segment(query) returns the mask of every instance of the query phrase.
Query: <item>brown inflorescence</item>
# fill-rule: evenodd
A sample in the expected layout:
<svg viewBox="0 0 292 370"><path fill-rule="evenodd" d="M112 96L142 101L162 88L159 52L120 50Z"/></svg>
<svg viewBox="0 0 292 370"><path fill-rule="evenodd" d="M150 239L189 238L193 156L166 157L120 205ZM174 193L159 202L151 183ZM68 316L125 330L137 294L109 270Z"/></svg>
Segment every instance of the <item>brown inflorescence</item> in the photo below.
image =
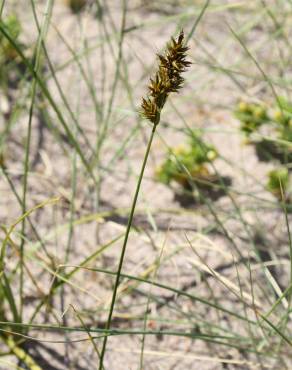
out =
<svg viewBox="0 0 292 370"><path fill-rule="evenodd" d="M186 61L186 53L189 48L184 44L184 32L181 31L177 41L173 38L171 40L166 49L165 55L158 54L159 62L159 68L155 75L155 77L150 79L149 90L149 94L146 98L142 98L142 115L155 125L159 124L160 118L160 114L168 96L172 92L178 92L183 85L184 79L181 75L192 62Z"/></svg>

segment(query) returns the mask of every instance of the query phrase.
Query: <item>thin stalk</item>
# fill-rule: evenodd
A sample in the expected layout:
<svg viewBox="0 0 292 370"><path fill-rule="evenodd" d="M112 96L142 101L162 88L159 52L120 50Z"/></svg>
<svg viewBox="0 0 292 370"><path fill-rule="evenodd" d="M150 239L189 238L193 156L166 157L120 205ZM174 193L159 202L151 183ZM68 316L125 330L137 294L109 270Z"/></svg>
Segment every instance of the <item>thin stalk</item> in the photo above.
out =
<svg viewBox="0 0 292 370"><path fill-rule="evenodd" d="M2 17L2 15L5 3L5 0L3 0L0 6L0 17Z"/></svg>
<svg viewBox="0 0 292 370"><path fill-rule="evenodd" d="M105 329L110 329L113 312L116 299L117 291L120 280L121 272L129 234L131 227L141 184L156 128L160 121L160 114L170 93L177 92L181 89L184 80L181 75L191 63L186 60L188 47L184 43L184 33L182 30L177 39L172 38L166 49L165 55L158 55L159 61L159 66L154 78L151 78L148 87L149 92L145 99L143 96L141 106L142 110L141 112L143 116L153 123L151 135L146 150L133 201L121 253L116 279L113 291L109 313ZM103 343L100 360L99 370L103 369L103 361L106 349L107 341L107 336L105 336Z"/></svg>
<svg viewBox="0 0 292 370"><path fill-rule="evenodd" d="M149 293L148 294L147 301L144 318L143 323L143 330L146 331L147 329L147 323L149 310L153 285L150 285ZM158 258L156 262L155 263L155 268L154 273L153 280L156 280L157 275L161 260L164 249L167 239L168 232L167 233L163 244ZM144 370L144 354L146 337L144 334L142 337L141 343L140 364L140 370ZM169 233L170 228L169 227L168 231Z"/></svg>
<svg viewBox="0 0 292 370"><path fill-rule="evenodd" d="M32 121L37 91L37 82L35 77L32 84L31 98L31 102L29 112L29 116L25 149L24 168L23 184L22 205L22 215L27 211L26 206L27 195L28 179L28 174L30 165L29 161L30 157L31 135L32 127ZM53 0L48 0L46 6L45 17L42 28L41 28L37 45L36 50L36 59L35 63L34 68L35 73L38 73L40 68L41 44L45 37L47 33L49 21L51 15ZM20 297L20 318L22 318L23 302L23 296L24 274L23 264L24 260L24 250L25 238L22 238L20 248L20 287L19 291ZM26 223L26 218L23 218L22 222L21 231L22 235L25 235Z"/></svg>
<svg viewBox="0 0 292 370"><path fill-rule="evenodd" d="M24 364L27 369L32 370L42 370L42 369L35 361L33 357L29 355L29 353L21 348L13 338L11 335L7 336L3 335L2 333L1 338L5 343L18 360Z"/></svg>
<svg viewBox="0 0 292 370"><path fill-rule="evenodd" d="M114 287L112 297L109 313L105 329L108 330L110 329L117 293L117 290L119 285L124 258L128 239L132 224L137 201L142 181L147 162L155 132L157 124L154 124L152 130L150 138L148 142L147 148L145 153L143 162L138 180L134 197L131 209L124 240L121 253ZM100 358L99 370L103 370L103 362L107 344L107 334L104 338Z"/></svg>

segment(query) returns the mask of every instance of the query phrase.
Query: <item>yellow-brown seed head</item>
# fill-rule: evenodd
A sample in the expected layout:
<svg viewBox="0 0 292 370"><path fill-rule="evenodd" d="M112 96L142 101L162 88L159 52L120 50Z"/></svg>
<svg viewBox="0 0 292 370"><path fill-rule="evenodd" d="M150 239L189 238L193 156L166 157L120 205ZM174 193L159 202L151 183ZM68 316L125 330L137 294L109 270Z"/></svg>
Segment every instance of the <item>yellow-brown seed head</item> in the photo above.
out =
<svg viewBox="0 0 292 370"><path fill-rule="evenodd" d="M163 55L158 54L159 62L158 70L153 78L150 79L149 87L149 97L142 99L142 115L156 125L159 123L160 117L160 113L165 103L168 96L171 92L177 92L183 87L184 79L181 75L190 65L192 63L186 60L187 56L186 53L188 48L184 43L184 34L182 30L177 40L177 42L173 37L167 46L165 54Z"/></svg>

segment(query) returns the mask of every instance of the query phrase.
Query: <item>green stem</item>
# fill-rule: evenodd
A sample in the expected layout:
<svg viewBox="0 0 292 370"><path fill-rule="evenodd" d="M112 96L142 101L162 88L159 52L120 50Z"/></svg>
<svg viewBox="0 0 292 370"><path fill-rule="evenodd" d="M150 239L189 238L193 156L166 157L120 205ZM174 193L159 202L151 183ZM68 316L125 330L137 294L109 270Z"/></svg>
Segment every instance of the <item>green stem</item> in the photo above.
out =
<svg viewBox="0 0 292 370"><path fill-rule="evenodd" d="M112 297L109 313L105 329L109 330L111 326L112 317L115 303L117 294L117 290L119 285L122 267L129 235L131 228L134 214L139 193L144 173L150 150L156 129L157 124L154 124L144 157L144 158L137 184L135 193L131 208L124 240L121 253L114 287ZM103 361L106 349L107 341L108 336L105 336L103 342L102 350L101 350L99 370L103 370Z"/></svg>
<svg viewBox="0 0 292 370"><path fill-rule="evenodd" d="M18 358L18 360L25 364L27 369L32 370L42 370L42 369L27 352L17 345L17 343L10 334L9 336L2 335L1 337L9 348L12 353Z"/></svg>
<svg viewBox="0 0 292 370"><path fill-rule="evenodd" d="M35 77L32 84L31 95L31 102L29 112L29 116L25 149L24 168L23 183L22 206L22 214L25 214L27 210L26 207L27 196L28 180L28 176L30 168L30 149L31 145L32 123L34 108L36 100L37 88L37 81ZM33 70L37 75L39 71L41 66L41 58L41 46L46 36L48 29L49 22L51 15L53 4L53 0L47 0L45 18L42 26L39 30L39 34L38 41L36 47L36 56L35 63L33 67ZM24 256L25 238L22 237L20 247L20 286L19 290L20 294L20 319L22 319L23 303L24 272ZM23 218L22 223L21 229L21 233L24 237L26 229L26 218Z"/></svg>

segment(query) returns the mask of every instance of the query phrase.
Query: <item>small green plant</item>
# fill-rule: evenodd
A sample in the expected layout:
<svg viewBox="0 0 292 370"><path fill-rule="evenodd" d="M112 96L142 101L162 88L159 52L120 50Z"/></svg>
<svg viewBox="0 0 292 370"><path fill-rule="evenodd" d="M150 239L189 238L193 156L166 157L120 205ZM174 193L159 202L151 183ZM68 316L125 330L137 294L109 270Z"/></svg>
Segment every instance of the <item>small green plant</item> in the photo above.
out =
<svg viewBox="0 0 292 370"><path fill-rule="evenodd" d="M259 127L268 121L269 119L267 108L264 104L254 103L249 103L244 101L240 101L237 106L235 110L235 115L241 123L241 127L240 128L243 133L248 136L259 129Z"/></svg>
<svg viewBox="0 0 292 370"><path fill-rule="evenodd" d="M266 104L260 103L251 103L244 101L239 102L235 110L235 115L239 120L241 124L240 129L248 139L248 143L256 145L256 152L260 160L266 161L278 159L281 163L287 163L292 161L292 152L289 145L292 141L292 104L285 99L280 97L275 105L271 106L268 108ZM253 134L261 134L261 126L268 126L268 138L259 139L254 137Z"/></svg>
<svg viewBox="0 0 292 370"><path fill-rule="evenodd" d="M291 147L284 142L291 143L292 141L292 104L285 99L280 96L278 104L279 108L274 111L273 118L276 123L277 138L283 142L279 144L281 149L286 156L286 161L290 162L292 159L292 154Z"/></svg>
<svg viewBox="0 0 292 370"><path fill-rule="evenodd" d="M8 63L16 59L18 55L17 52L10 42L1 33L0 38L0 59L1 63ZM20 22L16 15L13 14L6 17L3 22L4 26L4 27L9 35L17 42L21 33L21 27Z"/></svg>
<svg viewBox="0 0 292 370"><path fill-rule="evenodd" d="M265 104L242 102L238 103L235 113L236 117L240 120L241 124L240 130L248 137L250 143L254 144L259 159L264 161L277 160L282 164L286 164L292 161L292 152L289 143L292 143L292 104L285 99L280 97L275 105L268 108ZM266 187L279 201L285 200L286 202L290 202L289 190L290 184L289 173L289 169L283 165L273 170L268 173L268 179ZM260 133L260 129L262 125L269 125L269 137L258 140L253 138L251 134Z"/></svg>
<svg viewBox="0 0 292 370"><path fill-rule="evenodd" d="M20 58L18 52L12 43L1 33L0 36L0 62L1 66L0 73L0 83L1 87L5 92L7 96L8 92L8 88L17 88L18 83L23 77L25 67ZM12 14L2 20L2 26L9 36L18 46L24 52L27 46L19 41L22 29L19 19L16 15Z"/></svg>
<svg viewBox="0 0 292 370"><path fill-rule="evenodd" d="M169 150L163 163L156 171L156 178L161 182L168 185L173 181L177 182L185 189L190 189L192 186L192 181L199 184L201 180L205 178L207 180L210 175L208 167L208 163L214 161L218 154L215 148L211 145L205 143L199 134L194 134L187 145L182 145Z"/></svg>
<svg viewBox="0 0 292 370"><path fill-rule="evenodd" d="M290 183L289 178L289 173L287 168L285 167L280 167L278 168L273 170L268 173L268 178L267 189L279 200L283 200L283 197L287 202L289 199L289 187Z"/></svg>
<svg viewBox="0 0 292 370"><path fill-rule="evenodd" d="M278 124L277 127L278 138L284 141L291 142L292 142L292 118L286 114L281 112L282 111L276 111L275 114L275 119Z"/></svg>

